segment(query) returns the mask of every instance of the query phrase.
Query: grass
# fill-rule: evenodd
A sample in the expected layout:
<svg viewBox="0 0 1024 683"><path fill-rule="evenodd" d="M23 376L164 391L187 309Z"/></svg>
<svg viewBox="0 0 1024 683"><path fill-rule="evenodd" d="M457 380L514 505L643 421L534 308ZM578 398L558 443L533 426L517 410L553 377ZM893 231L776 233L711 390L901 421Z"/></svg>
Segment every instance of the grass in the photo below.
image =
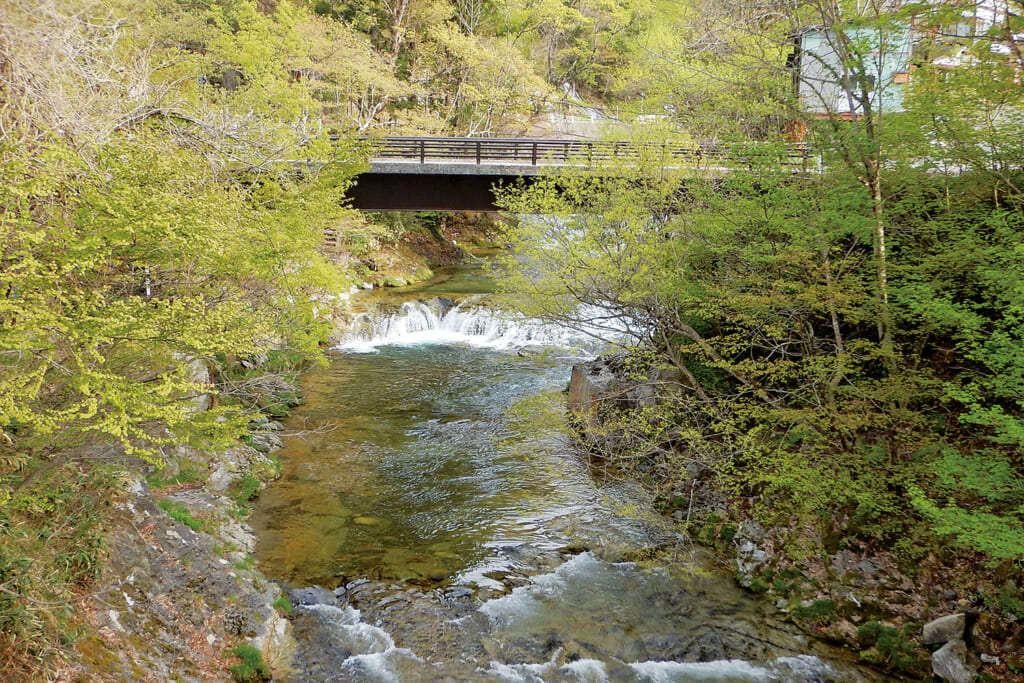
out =
<svg viewBox="0 0 1024 683"><path fill-rule="evenodd" d="M181 468L178 474L165 477L163 475L163 470L157 470L146 477L146 482L151 489L156 490L172 486L195 483L201 480L202 475L198 467L193 463L186 463Z"/></svg>
<svg viewBox="0 0 1024 683"><path fill-rule="evenodd" d="M859 626L857 634L859 639L868 649L861 652L861 659L872 663L881 664L897 670L908 669L915 664L915 650L906 633L900 629L886 626L877 621L871 620ZM874 656L871 652L876 653L880 661L874 661Z"/></svg>
<svg viewBox="0 0 1024 683"><path fill-rule="evenodd" d="M243 560L234 563L232 566L236 569L243 571L251 571L255 568L256 562L255 556L251 555L247 555Z"/></svg>
<svg viewBox="0 0 1024 683"><path fill-rule="evenodd" d="M242 505L252 500L257 497L262 486L262 481L258 478L247 472L243 477L232 484L232 498L237 504Z"/></svg>
<svg viewBox="0 0 1024 683"><path fill-rule="evenodd" d="M276 609L283 615L289 615L292 611L292 605L287 595L282 594L274 601L273 606Z"/></svg>
<svg viewBox="0 0 1024 683"><path fill-rule="evenodd" d="M165 498L158 501L158 506L166 512L173 519L184 524L194 531L201 531L205 529L205 522L193 516L186 506L180 503Z"/></svg>
<svg viewBox="0 0 1024 683"><path fill-rule="evenodd" d="M230 653L241 660L238 664L231 666L229 670L236 681L243 683L270 680L270 672L263 660L261 651L252 646L245 644L239 644Z"/></svg>
<svg viewBox="0 0 1024 683"><path fill-rule="evenodd" d="M100 503L117 497L117 476L111 468L68 463L53 468L24 490L17 490L19 472L13 472L0 459L0 521L0 610L0 677L4 680L49 680L53 670L59 669L69 645L82 635L81 624L73 612L75 596L87 591L100 574L104 539L109 524L109 509ZM26 470L41 466L39 461L29 461Z"/></svg>

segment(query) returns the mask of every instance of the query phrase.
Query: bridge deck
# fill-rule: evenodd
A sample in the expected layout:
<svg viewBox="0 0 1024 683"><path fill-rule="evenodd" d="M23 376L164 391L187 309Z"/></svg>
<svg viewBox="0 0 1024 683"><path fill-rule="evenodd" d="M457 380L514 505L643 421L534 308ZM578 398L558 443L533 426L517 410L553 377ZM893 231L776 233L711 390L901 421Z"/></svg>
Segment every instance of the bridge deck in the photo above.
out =
<svg viewBox="0 0 1024 683"><path fill-rule="evenodd" d="M632 161L657 159L677 163L695 163L736 158L736 153L729 153L721 147L704 145L687 146L678 144L616 140L551 139L504 137L386 137L374 156L375 161L411 161L423 164L436 161L463 162L475 164L495 163L536 166L561 166L569 164L612 162L617 160ZM791 147L786 156L788 161L804 161L807 157L807 151L799 147Z"/></svg>
<svg viewBox="0 0 1024 683"><path fill-rule="evenodd" d="M663 167L692 168L699 174L726 172L732 167L743 165L762 153L755 145L729 150L717 147L568 139L397 137L387 137L375 148L370 170L362 174L349 194L355 208L374 210L494 210L494 197L491 189L495 184L538 175L557 167L593 167L621 161L627 164L655 164ZM790 146L782 161L785 165L806 169L811 156L805 148Z"/></svg>

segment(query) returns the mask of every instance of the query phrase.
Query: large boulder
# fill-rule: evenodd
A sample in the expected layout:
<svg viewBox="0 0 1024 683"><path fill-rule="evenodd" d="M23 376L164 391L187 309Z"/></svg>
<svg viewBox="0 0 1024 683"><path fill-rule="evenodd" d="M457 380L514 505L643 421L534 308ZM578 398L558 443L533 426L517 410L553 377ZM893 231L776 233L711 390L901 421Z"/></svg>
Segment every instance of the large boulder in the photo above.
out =
<svg viewBox="0 0 1024 683"><path fill-rule="evenodd" d="M604 357L587 364L573 366L568 389L567 404L570 414L570 418L581 439L592 447L607 450L614 450L613 437L602 432L601 425L609 407L609 397L620 392L621 382L617 373L617 357Z"/></svg>
<svg viewBox="0 0 1024 683"><path fill-rule="evenodd" d="M626 352L603 356L589 363L574 366L568 389L567 404L576 427L585 441L613 452L618 442L614 434L600 428L605 424L610 425L613 433L616 419L632 410L651 408L683 388L681 375L676 368L646 367L633 361Z"/></svg>
<svg viewBox="0 0 1024 683"><path fill-rule="evenodd" d="M932 654L932 669L934 674L941 679L950 683L973 683L978 675L977 671L968 664L967 659L968 652L966 644L961 640L951 640L938 650Z"/></svg>
<svg viewBox="0 0 1024 683"><path fill-rule="evenodd" d="M567 401L569 409L579 416L585 416L588 421L594 417L598 401L602 396L607 395L618 382L618 378L611 363L604 359L599 359L591 363L573 366L569 384Z"/></svg>
<svg viewBox="0 0 1024 683"><path fill-rule="evenodd" d="M966 614L958 613L941 617L925 624L923 628L921 643L926 644L935 644L946 643L964 638L966 623Z"/></svg>

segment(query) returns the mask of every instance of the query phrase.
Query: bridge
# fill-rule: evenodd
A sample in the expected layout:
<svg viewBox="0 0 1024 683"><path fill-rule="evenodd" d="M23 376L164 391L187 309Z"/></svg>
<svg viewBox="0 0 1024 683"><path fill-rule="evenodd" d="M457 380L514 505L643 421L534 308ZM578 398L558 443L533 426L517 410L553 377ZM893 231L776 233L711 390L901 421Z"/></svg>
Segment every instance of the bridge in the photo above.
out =
<svg viewBox="0 0 1024 683"><path fill-rule="evenodd" d="M655 160L664 166L693 168L705 173L720 171L737 160L720 148L679 146L666 144L640 144L616 141L589 141L572 139L407 137L387 137L372 157L370 170L361 174L347 194L354 208L366 210L475 211L496 211L494 186L510 184L521 178L528 180L553 169L570 166L584 168L615 162L632 163ZM805 169L810 157L804 148L791 148L785 162Z"/></svg>

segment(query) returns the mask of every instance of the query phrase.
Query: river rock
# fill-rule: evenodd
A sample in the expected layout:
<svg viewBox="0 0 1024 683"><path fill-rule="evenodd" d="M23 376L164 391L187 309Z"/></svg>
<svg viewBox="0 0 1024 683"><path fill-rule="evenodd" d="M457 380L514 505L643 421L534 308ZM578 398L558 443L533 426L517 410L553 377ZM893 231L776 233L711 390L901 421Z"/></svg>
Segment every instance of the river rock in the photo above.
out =
<svg viewBox="0 0 1024 683"><path fill-rule="evenodd" d="M961 613L941 617L925 624L923 628L921 643L926 644L933 644L946 643L956 640L962 640L965 632L966 615Z"/></svg>
<svg viewBox="0 0 1024 683"><path fill-rule="evenodd" d="M335 605L336 598L334 593L319 586L313 586L289 590L287 595L290 601L293 606L302 606L326 604L327 605Z"/></svg>
<svg viewBox="0 0 1024 683"><path fill-rule="evenodd" d="M255 432L250 435L252 446L257 450L264 453L268 453L280 449L283 444L281 437L272 432Z"/></svg>
<svg viewBox="0 0 1024 683"><path fill-rule="evenodd" d="M362 515L358 515L352 518L352 522L355 524L365 526L374 526L380 524L380 520L376 518Z"/></svg>
<svg viewBox="0 0 1024 683"><path fill-rule="evenodd" d="M767 553L749 540L744 540L736 546L737 579L740 585L749 588L753 584L755 576L763 569L769 559Z"/></svg>
<svg viewBox="0 0 1024 683"><path fill-rule="evenodd" d="M952 683L973 683L977 676L978 672L967 664L967 646L962 640L951 640L938 650L932 654L932 669L934 674L943 680Z"/></svg>
<svg viewBox="0 0 1024 683"><path fill-rule="evenodd" d="M540 355L545 353L546 349L544 346L537 344L530 344L517 348L517 355L521 357L526 357L534 355Z"/></svg>
<svg viewBox="0 0 1024 683"><path fill-rule="evenodd" d="M824 626L823 634L826 639L839 643L855 643L858 641L857 628L853 623L845 619L840 619Z"/></svg>

